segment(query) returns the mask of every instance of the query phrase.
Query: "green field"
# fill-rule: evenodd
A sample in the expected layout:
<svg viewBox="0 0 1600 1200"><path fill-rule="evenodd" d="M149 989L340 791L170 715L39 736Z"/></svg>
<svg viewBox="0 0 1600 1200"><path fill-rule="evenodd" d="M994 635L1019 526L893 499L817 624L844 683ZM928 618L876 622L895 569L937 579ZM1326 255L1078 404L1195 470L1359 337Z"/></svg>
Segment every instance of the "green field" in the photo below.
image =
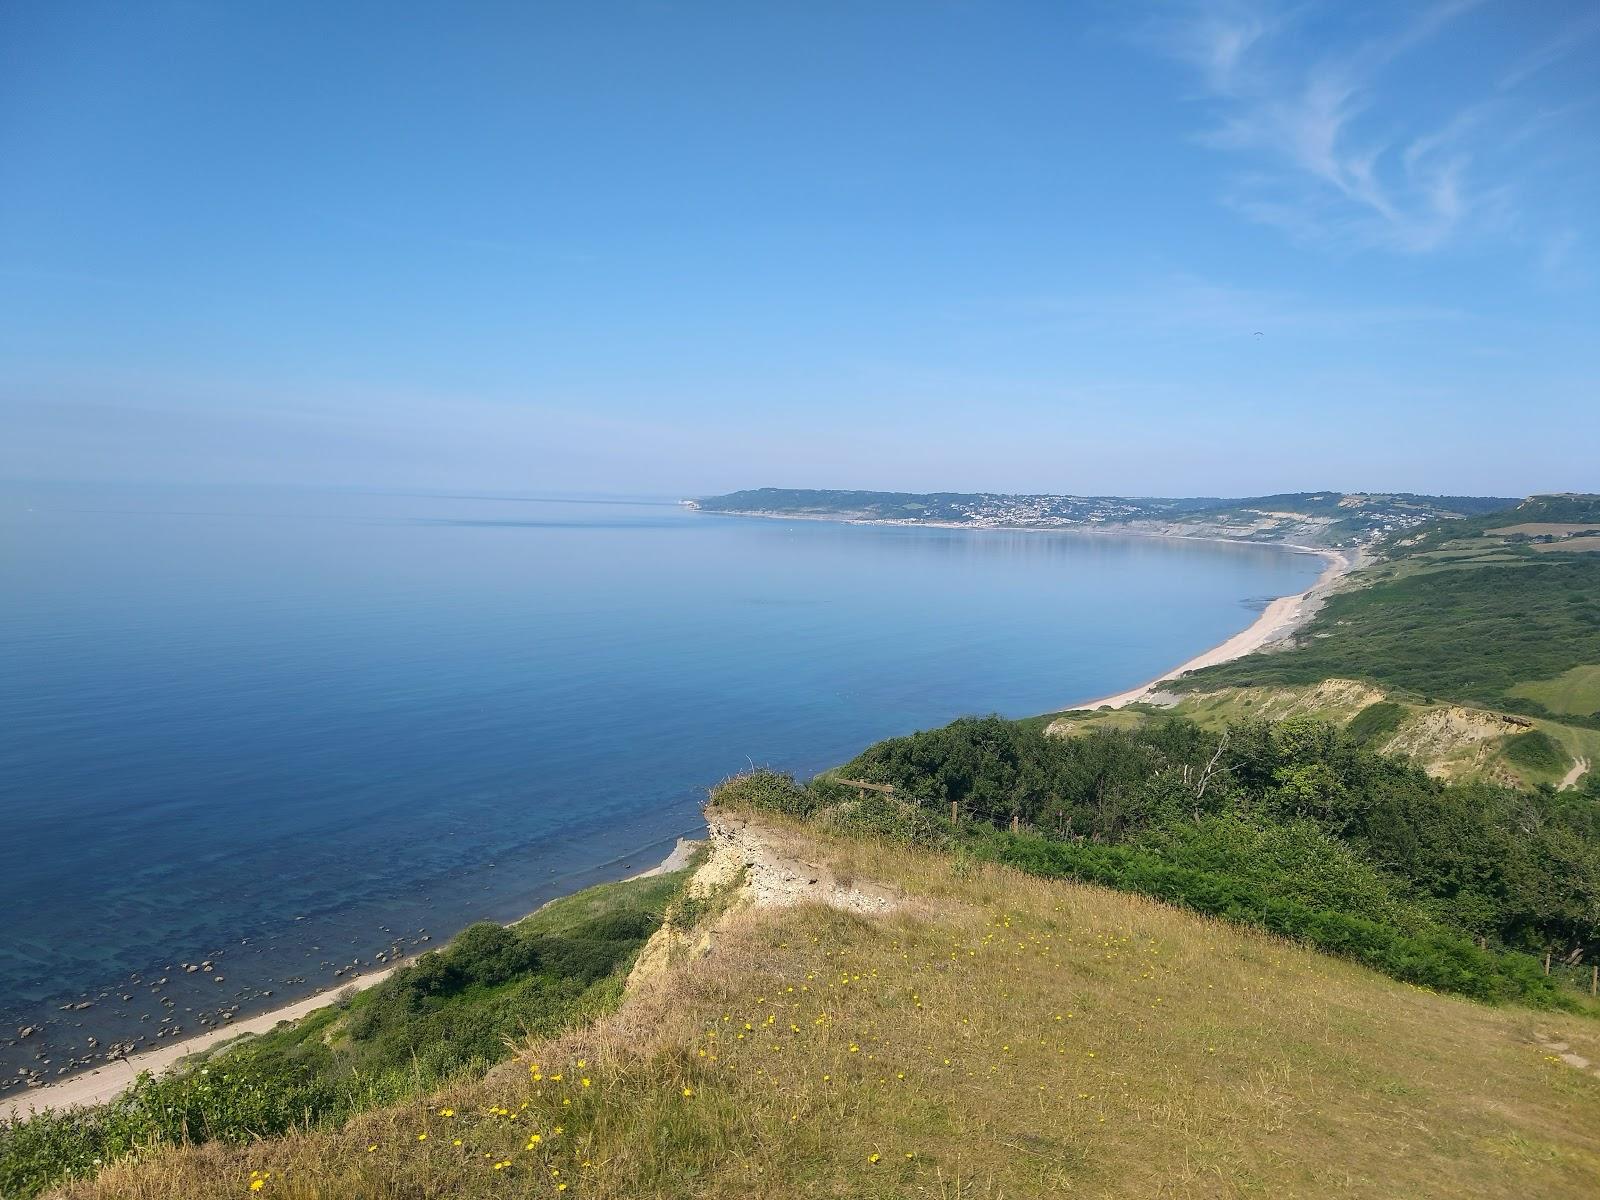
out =
<svg viewBox="0 0 1600 1200"><path fill-rule="evenodd" d="M1511 694L1535 701L1549 711L1556 714L1589 715L1600 714L1600 665L1586 665L1573 668L1551 679L1521 683L1511 689Z"/></svg>

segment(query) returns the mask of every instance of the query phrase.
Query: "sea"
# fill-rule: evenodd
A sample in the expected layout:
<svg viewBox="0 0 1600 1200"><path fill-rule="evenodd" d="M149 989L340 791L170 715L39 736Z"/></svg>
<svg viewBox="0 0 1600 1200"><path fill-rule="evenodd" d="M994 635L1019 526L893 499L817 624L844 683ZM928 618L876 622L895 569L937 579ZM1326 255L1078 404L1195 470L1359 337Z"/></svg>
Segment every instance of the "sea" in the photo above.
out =
<svg viewBox="0 0 1600 1200"><path fill-rule="evenodd" d="M893 526L713 515L668 498L15 484L0 485L0 1099L93 1065L115 1044L145 1050L293 1000L443 941L474 920L512 921L554 896L646 869L697 828L708 787L754 765L808 775L847 760L871 742L972 714L1032 715L1123 690L1155 676L1247 626L1269 599L1309 587L1323 563L1282 547L1098 534Z"/></svg>

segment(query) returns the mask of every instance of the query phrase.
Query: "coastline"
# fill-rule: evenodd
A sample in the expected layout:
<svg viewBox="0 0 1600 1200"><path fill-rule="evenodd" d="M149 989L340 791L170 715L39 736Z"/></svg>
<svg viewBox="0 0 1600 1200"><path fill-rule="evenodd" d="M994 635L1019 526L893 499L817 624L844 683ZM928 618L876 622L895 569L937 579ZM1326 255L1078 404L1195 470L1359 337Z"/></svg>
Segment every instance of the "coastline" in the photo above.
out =
<svg viewBox="0 0 1600 1200"><path fill-rule="evenodd" d="M142 1074L161 1075L192 1056L247 1037L270 1032L282 1023L299 1020L346 997L373 987L414 959L409 957L392 962L386 967L343 979L337 987L328 987L300 999L244 1018L217 1029L109 1062L55 1082L0 1099L0 1120L29 1117L30 1113L100 1105L114 1100ZM654 867L626 876L620 882L654 877L684 868L700 842L681 836L666 857Z"/></svg>
<svg viewBox="0 0 1600 1200"><path fill-rule="evenodd" d="M1349 550L1277 540L1267 540L1210 533L1175 532L1171 528L1161 529L1083 524L1061 525L1024 524L980 524L969 522L881 518L820 514L802 514L736 510L704 510L688 500L679 503L705 515L755 518L773 520L797 520L852 525L1041 534L1063 534L1096 537L1122 537L1166 540L1212 542L1255 547L1273 547L1326 557L1360 555L1360 547Z"/></svg>
<svg viewBox="0 0 1600 1200"><path fill-rule="evenodd" d="M1054 711L1067 712L1106 708L1119 709L1152 695L1161 684L1193 671L1237 659L1286 640L1312 617L1343 576L1363 565L1365 554L1361 547L1345 550L1280 541L1265 541L1211 534L1190 534L1137 528L1072 525L977 525L967 522L913 520L732 510L704 510L691 501L679 502L709 515L834 522L844 524L1037 533L1055 533L1218 542L1259 547L1268 546L1320 556L1329 564L1312 586L1303 592L1273 599L1247 628L1139 686L1103 698L1070 704Z"/></svg>
<svg viewBox="0 0 1600 1200"><path fill-rule="evenodd" d="M1310 619L1344 576L1359 565L1359 554L1297 546L1290 548L1322 555L1329 563L1313 585L1303 592L1273 599L1250 626L1222 642L1137 687L1109 696L1068 706L1060 711L1081 711L1107 708L1119 709L1146 698L1166 682L1193 671L1231 661L1285 640Z"/></svg>
<svg viewBox="0 0 1600 1200"><path fill-rule="evenodd" d="M409 960L402 960L387 967L347 979L336 989L325 989L291 1003L231 1023L226 1026L122 1058L1 1100L0 1119L7 1117L25 1118L34 1112L92 1106L110 1102L132 1085L142 1072L160 1076L186 1058L243 1037L270 1032L281 1022L297 1020L338 1001L341 996L362 991L382 981Z"/></svg>
<svg viewBox="0 0 1600 1200"><path fill-rule="evenodd" d="M57 1081L0 1098L0 1117L25 1117L31 1111L99 1105L115 1099L143 1073L162 1074L192 1056L250 1036L269 1032L283 1022L297 1020L379 983L412 959L408 958L345 980L289 1003L241 1019L221 1027L101 1065ZM1147 697L1163 683L1187 672L1235 659L1282 640L1306 622L1345 573L1360 565L1360 553L1281 542L1266 542L1216 536L1174 534L1146 530L1031 526L974 526L969 524L859 519L753 513L730 513L722 515L763 516L772 519L822 520L853 524L922 525L943 528L1043 533L1074 533L1263 545L1322 556L1329 563L1315 583L1304 592L1274 599L1247 628L1144 684L1104 698L1066 706L1056 711L1123 707ZM697 844L682 836L663 861L650 869L622 877L629 880L651 877L682 868Z"/></svg>

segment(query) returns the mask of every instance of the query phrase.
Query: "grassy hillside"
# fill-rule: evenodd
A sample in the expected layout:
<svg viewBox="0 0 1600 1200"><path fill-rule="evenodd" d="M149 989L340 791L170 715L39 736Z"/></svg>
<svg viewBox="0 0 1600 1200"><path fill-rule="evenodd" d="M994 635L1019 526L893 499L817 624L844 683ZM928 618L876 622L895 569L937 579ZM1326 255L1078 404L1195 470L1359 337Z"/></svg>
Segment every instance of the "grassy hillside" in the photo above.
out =
<svg viewBox="0 0 1600 1200"><path fill-rule="evenodd" d="M821 907L745 908L720 917L708 957L683 959L640 987L618 1012L581 1031L524 1045L515 1062L417 1101L358 1116L343 1130L164 1151L63 1191L71 1200L187 1200L245 1193L302 1200L555 1196L624 1197L1174 1196L1561 1197L1600 1191L1600 1079L1559 1059L1562 1052L1600 1061L1598 1027L1584 1018L1487 1007L1409 987L1272 937L1141 899L867 838L841 838L765 815L793 856L842 881L874 881L898 906L870 918Z"/></svg>
<svg viewBox="0 0 1600 1200"><path fill-rule="evenodd" d="M1357 688L1371 703L1384 702L1390 726L1373 746L1410 757L1442 777L1559 786L1597 778L1584 764L1600 765L1600 557L1588 551L1583 531L1600 526L1600 496L1537 496L1511 509L1431 524L1386 542L1378 562L1350 577L1288 649L1260 653L1185 676L1169 687L1182 697L1175 710L1205 724L1255 714L1311 714L1341 723L1357 719L1342 698Z"/></svg>
<svg viewBox="0 0 1600 1200"><path fill-rule="evenodd" d="M92 1174L98 1164L184 1140L240 1143L297 1129L337 1126L353 1114L422 1093L448 1079L475 1076L509 1055L511 1044L528 1036L549 1034L605 1011L620 999L623 976L639 948L660 924L663 910L685 880L684 872L596 887L552 903L514 926L473 925L443 950L428 953L380 984L274 1031L210 1053L174 1076L143 1080L109 1106L0 1123L0 1196L25 1197L63 1176Z"/></svg>
<svg viewBox="0 0 1600 1200"><path fill-rule="evenodd" d="M1403 689L1422 696L1474 702L1510 711L1557 716L1526 692L1526 684L1556 679L1579 665L1600 664L1600 560L1589 556L1534 556L1514 561L1481 561L1481 557L1401 561L1412 570L1375 573L1361 586L1334 596L1306 631L1296 650L1251 656L1192 674L1178 685L1184 690L1212 690L1219 687L1314 683L1331 678L1356 679ZM1600 711L1575 715L1600 722Z"/></svg>
<svg viewBox="0 0 1600 1200"><path fill-rule="evenodd" d="M1070 737L1107 729L1129 729L1175 714L1214 731L1243 720L1278 720L1310 716L1341 726L1362 746L1386 754L1404 757L1442 780L1530 787L1560 784L1579 760L1600 764L1600 728L1565 724L1563 720L1527 716L1384 689L1354 680L1332 678L1314 684L1234 686L1184 692L1175 703L1095 712L1079 711L1057 714L1041 723L1053 733ZM1530 761L1512 750L1530 731L1539 733L1551 743L1550 754ZM1592 778L1584 774L1579 783L1586 786Z"/></svg>

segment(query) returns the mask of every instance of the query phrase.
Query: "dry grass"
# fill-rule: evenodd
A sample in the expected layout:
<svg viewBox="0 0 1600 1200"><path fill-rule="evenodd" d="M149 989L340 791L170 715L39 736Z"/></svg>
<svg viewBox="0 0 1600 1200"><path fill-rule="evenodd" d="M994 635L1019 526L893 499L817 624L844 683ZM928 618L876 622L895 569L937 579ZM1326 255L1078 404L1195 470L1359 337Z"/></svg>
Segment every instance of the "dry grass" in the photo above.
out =
<svg viewBox="0 0 1600 1200"><path fill-rule="evenodd" d="M1600 1195L1600 1079L1552 1060L1533 1035L1555 1036L1600 1061L1600 1026L1579 1018L1490 1009L1420 991L1272 939L1127 896L867 843L818 840L811 849L842 879L868 878L901 890L909 902L894 916L869 920L817 907L747 911L727 919L710 957L671 967L595 1028L531 1048L520 1061L419 1104L366 1116L341 1133L164 1153L64 1192L72 1198L195 1198L250 1194L251 1171L271 1172L256 1194L293 1200L543 1196L634 1197L1372 1196L1550 1197Z"/></svg>

